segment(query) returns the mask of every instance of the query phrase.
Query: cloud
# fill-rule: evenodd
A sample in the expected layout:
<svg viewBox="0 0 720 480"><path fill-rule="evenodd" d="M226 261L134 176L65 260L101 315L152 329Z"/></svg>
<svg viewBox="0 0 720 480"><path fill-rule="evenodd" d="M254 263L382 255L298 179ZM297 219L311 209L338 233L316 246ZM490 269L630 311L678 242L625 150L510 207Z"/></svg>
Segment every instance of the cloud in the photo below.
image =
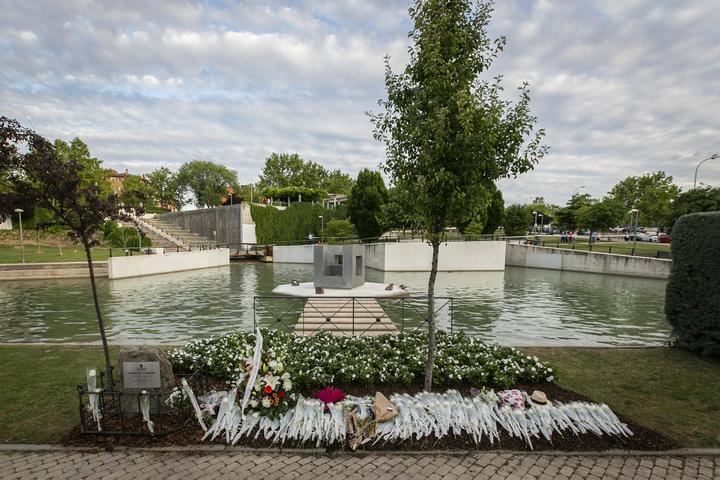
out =
<svg viewBox="0 0 720 480"><path fill-rule="evenodd" d="M243 181L256 179L267 156L274 151L297 153L325 165L355 173L364 167L377 168L384 158L384 146L373 140L371 124L363 112L377 109L376 101L384 96L384 55L389 54L395 70L407 62L408 1L181 2L73 1L68 2L0 0L0 62L0 103L4 114L30 124L47 137L81 137L89 143L92 152L113 168L145 172L163 165L175 167L195 157L221 162L238 171ZM713 21L720 15L720 3L710 0L689 3L648 1L580 2L515 0L497 2L490 33L507 35L508 45L488 75L503 74L508 95L523 81L530 80L533 112L546 132L551 152L532 172L500 183L508 203L542 195L551 202L562 203L579 187L598 197L627 175L665 170L684 186L691 185L696 162L716 151L720 130L715 116L720 106L720 36ZM707 162L702 168L699 180L720 185L720 162Z"/></svg>

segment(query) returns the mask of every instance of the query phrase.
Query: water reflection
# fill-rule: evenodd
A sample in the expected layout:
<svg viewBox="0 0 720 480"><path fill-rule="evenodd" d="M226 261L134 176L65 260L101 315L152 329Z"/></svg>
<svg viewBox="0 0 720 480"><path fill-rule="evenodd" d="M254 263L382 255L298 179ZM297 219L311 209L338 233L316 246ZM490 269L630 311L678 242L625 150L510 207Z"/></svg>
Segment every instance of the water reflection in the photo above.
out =
<svg viewBox="0 0 720 480"><path fill-rule="evenodd" d="M665 281L509 267L505 272L442 272L438 275L436 293L437 297L452 297L454 327L490 340L517 345L599 345L662 344L671 330L664 318ZM165 275L99 282L99 291L110 341L126 343L182 343L188 339L252 328L254 320L253 307L254 296L269 295L276 284L311 280L313 267L305 265L242 263L226 267ZM98 342L98 337L88 280L0 282L0 342ZM382 272L368 270L368 280L408 285L414 295L425 296L428 274L413 272ZM422 301L399 303L381 302L393 319L404 319L407 327L421 326L425 311ZM449 328L450 303L439 310L439 324ZM273 324L273 316L268 314L258 319L263 324Z"/></svg>

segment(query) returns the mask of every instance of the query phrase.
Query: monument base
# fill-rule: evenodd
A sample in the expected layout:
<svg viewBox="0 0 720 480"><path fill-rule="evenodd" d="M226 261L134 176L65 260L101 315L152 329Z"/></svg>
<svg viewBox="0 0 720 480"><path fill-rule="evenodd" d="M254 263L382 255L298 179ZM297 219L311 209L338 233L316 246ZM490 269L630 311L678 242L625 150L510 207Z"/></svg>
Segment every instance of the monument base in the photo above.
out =
<svg viewBox="0 0 720 480"><path fill-rule="evenodd" d="M279 295L299 297L354 297L373 298L396 297L406 297L410 295L410 291L402 289L398 285L393 285L392 289L386 290L389 284L366 282L362 285L351 289L342 289L324 288L324 294L316 294L314 282L303 282L296 286L291 284L282 284L273 289L272 293Z"/></svg>

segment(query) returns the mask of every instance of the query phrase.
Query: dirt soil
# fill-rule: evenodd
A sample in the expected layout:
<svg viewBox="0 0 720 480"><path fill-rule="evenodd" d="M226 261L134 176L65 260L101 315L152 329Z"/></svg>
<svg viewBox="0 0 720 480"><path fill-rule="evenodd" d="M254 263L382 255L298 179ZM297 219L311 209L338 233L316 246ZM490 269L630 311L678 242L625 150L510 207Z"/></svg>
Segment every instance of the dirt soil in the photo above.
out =
<svg viewBox="0 0 720 480"><path fill-rule="evenodd" d="M660 433L646 428L618 415L621 421L625 422L634 434L631 438L618 438L607 436L597 436L591 433L576 435L569 433L562 435L555 433L551 442L541 439L533 439L533 450L590 451L623 450L664 450L678 448L674 442ZM78 425L64 437L62 444L66 446L80 446L111 450L115 447L125 446L142 447L186 446L214 443L224 445L224 441L219 438L213 442L201 441L203 432L194 419L185 427L181 428L187 421L187 417L178 415L173 418L166 418L166 428L174 427L181 429L166 435L146 436L82 434ZM485 438L477 445L468 435L448 436L439 439L434 437L395 443L366 444L358 449L366 451L456 450L530 450L522 439L512 438L502 430L499 441L492 444ZM535 389L544 391L549 399L565 402L576 401L593 401L582 395L562 388L552 384L541 385L521 385L514 387L531 393ZM265 448L271 447L300 448L319 448L315 443L286 442L283 446L261 438L255 439L243 438L237 445L242 447ZM373 395L377 390L389 397L393 393L416 393L423 389L418 385L404 387L371 389L355 387L343 389L347 394L358 395ZM338 452L350 449L347 445L319 445L329 452ZM455 388L464 395L469 395L469 387Z"/></svg>

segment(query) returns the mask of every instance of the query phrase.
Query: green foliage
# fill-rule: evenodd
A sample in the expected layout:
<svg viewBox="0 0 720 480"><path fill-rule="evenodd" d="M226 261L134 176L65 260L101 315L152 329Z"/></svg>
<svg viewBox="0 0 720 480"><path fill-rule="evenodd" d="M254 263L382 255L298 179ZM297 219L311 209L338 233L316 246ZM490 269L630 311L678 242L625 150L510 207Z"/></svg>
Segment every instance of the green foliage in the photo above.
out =
<svg viewBox="0 0 720 480"><path fill-rule="evenodd" d="M275 352L284 359L285 367L297 389L304 390L331 385L342 386L393 386L408 385L422 378L424 371L424 356L427 349L427 337L420 332L374 337L336 337L324 332L308 337L297 337L281 331L263 329L264 351ZM512 348L482 342L461 333L451 334L439 331L437 345L437 361L434 368L438 384L448 386L466 385L505 388L520 384L546 383L553 380L553 369L536 357L526 356ZM188 343L183 347L168 353L175 372L196 372L222 380L235 381L238 371L244 371L244 362L254 343L254 335L242 332Z"/></svg>
<svg viewBox="0 0 720 480"><path fill-rule="evenodd" d="M183 203L179 185L175 173L166 167L162 167L146 175L146 181L151 191L152 198L164 209L169 209L172 207L181 208Z"/></svg>
<svg viewBox="0 0 720 480"><path fill-rule="evenodd" d="M182 165L177 173L176 180L181 198L187 192L192 193L194 205L204 208L217 206L221 204L222 200L227 194L227 187L236 187L238 182L237 173L224 166L209 161L193 160Z"/></svg>
<svg viewBox="0 0 720 480"><path fill-rule="evenodd" d="M471 222L463 232L463 234L471 236L475 236L483 234L485 230L484 231L484 226L482 223L476 222Z"/></svg>
<svg viewBox="0 0 720 480"><path fill-rule="evenodd" d="M301 187L334 193L349 194L353 184L352 179L346 174L338 170L329 171L321 165L311 161L305 161L297 153L289 154L272 153L267 159L261 175L258 187L261 191L271 188Z"/></svg>
<svg viewBox="0 0 720 480"><path fill-rule="evenodd" d="M102 168L102 162L96 158L91 156L88 145L76 136L69 144L57 138L54 143L55 154L60 161L66 163L73 162L77 162L79 169L80 186L83 187L95 186L99 189L102 196L107 197L113 192L108 178L106 174L106 170Z"/></svg>
<svg viewBox="0 0 720 480"><path fill-rule="evenodd" d="M348 212L349 218L355 226L360 238L375 238L381 236L384 232L384 223L382 217L382 205L386 203L388 198L387 191L384 182L380 173L371 171L367 169L363 169L359 174L351 193L349 201Z"/></svg>
<svg viewBox="0 0 720 480"><path fill-rule="evenodd" d="M153 204L155 200L153 194L153 190L142 177L135 175L128 175L123 182L123 190L119 199L124 205L133 206L138 206L142 203L144 206Z"/></svg>
<svg viewBox="0 0 720 480"><path fill-rule="evenodd" d="M720 187L701 186L688 191L680 193L673 204L670 226L679 218L683 215L692 213L720 211Z"/></svg>
<svg viewBox="0 0 720 480"><path fill-rule="evenodd" d="M639 210L639 224L644 225L668 225L672 220L672 205L681 190L673 182L673 178L661 170L652 174L647 174L640 176L630 176L616 184L608 194L623 204L625 212L635 208Z"/></svg>
<svg viewBox="0 0 720 480"><path fill-rule="evenodd" d="M514 204L507 207L505 211L504 230L506 235L514 236L527 235L528 227L533 224L534 219L531 211L531 207L524 205Z"/></svg>
<svg viewBox="0 0 720 480"><path fill-rule="evenodd" d="M411 195L407 192L398 188L392 187L387 190L388 196L388 201L381 206L381 216L384 222L384 229L400 229L404 230L407 228L414 230L420 230L421 219L417 211L415 210Z"/></svg>
<svg viewBox="0 0 720 480"><path fill-rule="evenodd" d="M666 292L666 316L674 331L679 346L706 354L720 356L720 278L720 212L686 214L678 220L673 228L672 269Z"/></svg>
<svg viewBox="0 0 720 480"><path fill-rule="evenodd" d="M320 234L322 221L318 216L323 216L324 221L328 224L331 220L342 218L342 209L326 209L319 205L314 205L306 203L294 203L283 211L272 206L264 206L251 204L251 214L254 221L257 240L258 244L274 244L284 242L305 241L311 233L317 238Z"/></svg>
<svg viewBox="0 0 720 480"><path fill-rule="evenodd" d="M322 233L322 237L328 239L336 238L345 239L355 237L357 236L354 225L350 221L345 219L346 220L331 220L325 224L324 229Z"/></svg>
<svg viewBox="0 0 720 480"><path fill-rule="evenodd" d="M139 246L148 247L152 245L151 240L140 233L139 233L137 229L132 227L120 227L115 221L109 221L102 225L103 238L113 247L120 248L138 248Z"/></svg>
<svg viewBox="0 0 720 480"><path fill-rule="evenodd" d="M617 200L606 196L602 201L593 203L579 208L575 213L575 221L580 228L586 228L595 231L605 230L620 223L624 213L624 205Z"/></svg>
<svg viewBox="0 0 720 480"><path fill-rule="evenodd" d="M327 192L323 190L314 188L293 186L277 188L273 187L267 188L263 191L264 196L282 201L287 201L289 198L291 202L303 201L308 202L314 202L322 201L327 196Z"/></svg>
<svg viewBox="0 0 720 480"><path fill-rule="evenodd" d="M481 233L486 234L494 234L497 229L504 223L505 215L504 199L500 190L496 188L494 193L492 195L490 203L487 209L487 218Z"/></svg>
<svg viewBox="0 0 720 480"><path fill-rule="evenodd" d="M592 198L588 193L581 194L575 193L567 203L566 206L559 209L556 214L555 223L561 230L573 231L578 228L576 217L577 211L581 208L592 204Z"/></svg>

